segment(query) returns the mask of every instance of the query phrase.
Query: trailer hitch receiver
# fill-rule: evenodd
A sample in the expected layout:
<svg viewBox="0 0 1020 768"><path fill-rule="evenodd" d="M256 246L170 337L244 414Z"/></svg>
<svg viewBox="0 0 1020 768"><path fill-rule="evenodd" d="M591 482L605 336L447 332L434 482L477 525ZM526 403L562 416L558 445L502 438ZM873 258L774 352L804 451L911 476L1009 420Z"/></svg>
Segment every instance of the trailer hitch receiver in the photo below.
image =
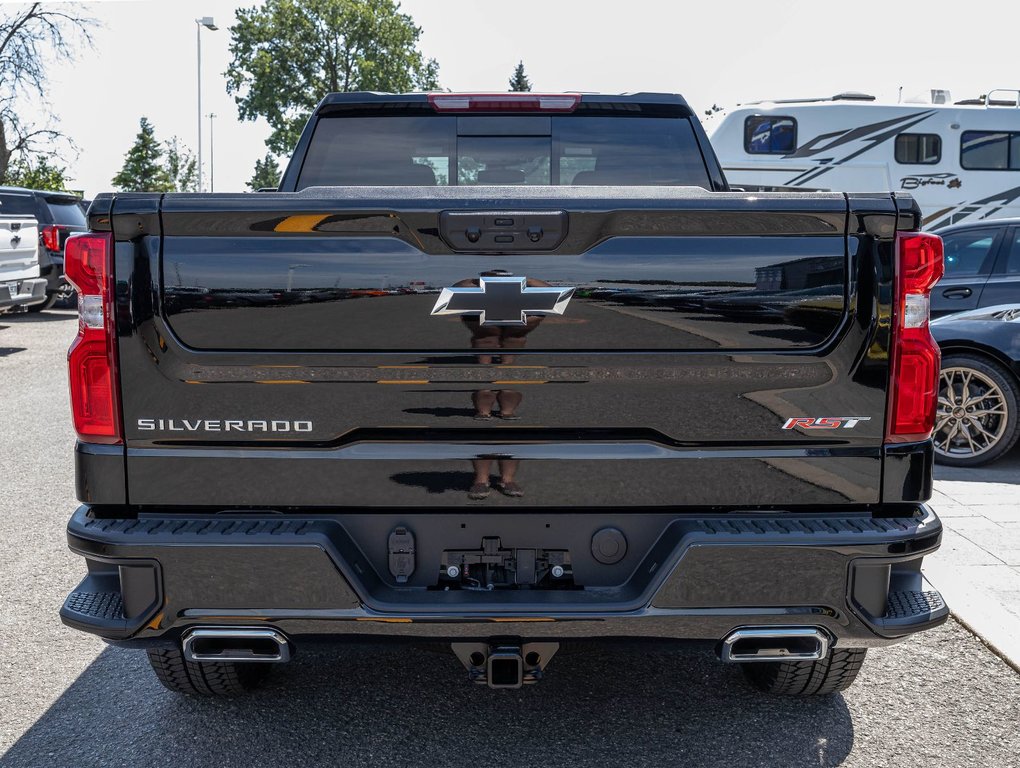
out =
<svg viewBox="0 0 1020 768"><path fill-rule="evenodd" d="M476 683L487 685L491 688L519 688L527 684L533 684L543 677L545 668L559 648L559 643L528 643L501 642L497 643L451 643L452 650L468 672L469 679Z"/></svg>

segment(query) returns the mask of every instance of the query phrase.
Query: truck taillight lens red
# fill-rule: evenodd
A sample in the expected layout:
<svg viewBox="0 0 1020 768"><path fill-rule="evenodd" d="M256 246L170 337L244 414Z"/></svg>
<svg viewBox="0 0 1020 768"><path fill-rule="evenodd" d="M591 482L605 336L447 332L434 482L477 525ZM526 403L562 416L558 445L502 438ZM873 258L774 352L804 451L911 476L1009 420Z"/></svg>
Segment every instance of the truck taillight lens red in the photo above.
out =
<svg viewBox="0 0 1020 768"><path fill-rule="evenodd" d="M930 292L944 273L942 240L938 236L925 233L899 233L897 240L890 359L890 404L886 433L886 442L908 442L924 440L930 438L934 425L941 358L939 349L929 330Z"/></svg>
<svg viewBox="0 0 1020 768"><path fill-rule="evenodd" d="M86 442L115 444L122 443L116 369L116 338L114 326L113 303L112 235L108 233L90 233L70 236L65 243L65 275L78 294L79 320L78 333L68 352L69 378L73 420L78 436Z"/></svg>
<svg viewBox="0 0 1020 768"><path fill-rule="evenodd" d="M41 233L43 245L50 251L60 251L60 245L59 240L60 238L59 227L51 225L43 228Z"/></svg>
<svg viewBox="0 0 1020 768"><path fill-rule="evenodd" d="M522 93L428 94L428 100L434 110L441 112L508 111L573 112L581 101L581 94L538 94L526 92Z"/></svg>

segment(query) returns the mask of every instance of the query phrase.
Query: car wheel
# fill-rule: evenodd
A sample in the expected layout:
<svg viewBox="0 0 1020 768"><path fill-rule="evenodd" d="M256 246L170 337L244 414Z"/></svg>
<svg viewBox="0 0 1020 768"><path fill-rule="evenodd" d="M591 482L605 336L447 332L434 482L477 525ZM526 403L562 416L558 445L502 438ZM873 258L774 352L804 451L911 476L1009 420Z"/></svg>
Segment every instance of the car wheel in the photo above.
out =
<svg viewBox="0 0 1020 768"><path fill-rule="evenodd" d="M46 298L44 302L27 307L27 311L32 313L39 312L52 308L60 298L59 293L54 292L52 293L47 293Z"/></svg>
<svg viewBox="0 0 1020 768"><path fill-rule="evenodd" d="M158 680L167 688L176 693L204 696L234 696L246 693L257 687L269 672L269 665L261 663L219 662L194 662L186 660L179 649L149 649L147 653L150 664Z"/></svg>
<svg viewBox="0 0 1020 768"><path fill-rule="evenodd" d="M746 663L741 665L748 681L756 688L767 693L802 696L830 694L847 690L857 677L866 656L866 649L834 649L824 658L817 661L763 662Z"/></svg>
<svg viewBox="0 0 1020 768"><path fill-rule="evenodd" d="M999 364L985 358L963 354L950 354L943 359L940 379L934 438L935 458L938 463L953 466L972 467L988 463L999 458L1012 448L1020 435L1020 420L1017 415L1020 401L1020 388L1015 378Z"/></svg>

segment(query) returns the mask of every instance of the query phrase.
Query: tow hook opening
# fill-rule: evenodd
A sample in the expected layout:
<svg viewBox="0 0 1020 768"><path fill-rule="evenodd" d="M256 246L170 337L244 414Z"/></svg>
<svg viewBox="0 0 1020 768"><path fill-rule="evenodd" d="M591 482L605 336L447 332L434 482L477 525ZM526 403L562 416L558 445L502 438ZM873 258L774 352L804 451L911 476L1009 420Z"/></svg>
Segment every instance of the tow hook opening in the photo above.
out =
<svg viewBox="0 0 1020 768"><path fill-rule="evenodd" d="M198 662L218 661L249 662L273 662L280 663L289 661L291 655L289 643L285 636L277 630L265 628L201 628L192 630L185 635L182 641L183 656L189 661Z"/></svg>
<svg viewBox="0 0 1020 768"><path fill-rule="evenodd" d="M559 643L532 643L496 642L492 643L452 643L451 648L467 671L470 680L494 689L509 688L520 688L524 685L535 683L543 677L547 665L559 648Z"/></svg>
<svg viewBox="0 0 1020 768"><path fill-rule="evenodd" d="M776 661L817 661L827 656L830 643L828 635L821 629L814 627L764 627L760 628L742 628L731 633L723 640L719 656L723 662L734 663Z"/></svg>

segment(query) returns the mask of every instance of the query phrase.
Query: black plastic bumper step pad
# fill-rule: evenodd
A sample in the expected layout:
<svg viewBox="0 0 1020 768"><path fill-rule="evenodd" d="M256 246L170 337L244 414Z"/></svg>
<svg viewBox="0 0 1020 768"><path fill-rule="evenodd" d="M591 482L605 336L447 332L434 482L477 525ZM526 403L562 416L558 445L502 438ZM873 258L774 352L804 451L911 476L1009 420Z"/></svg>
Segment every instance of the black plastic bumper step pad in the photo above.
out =
<svg viewBox="0 0 1020 768"><path fill-rule="evenodd" d="M885 615L879 619L874 619L873 623L883 631L896 635L898 630L916 631L938 625L945 621L949 615L949 609L940 593L934 590L891 590L888 595Z"/></svg>
<svg viewBox="0 0 1020 768"><path fill-rule="evenodd" d="M123 602L122 595L118 592L91 592L75 591L70 594L65 603L65 610L84 616L109 621L120 621L124 619Z"/></svg>
<svg viewBox="0 0 1020 768"><path fill-rule="evenodd" d="M947 607L941 595L936 591L893 591L889 593L885 617L887 620L906 619L937 613Z"/></svg>

